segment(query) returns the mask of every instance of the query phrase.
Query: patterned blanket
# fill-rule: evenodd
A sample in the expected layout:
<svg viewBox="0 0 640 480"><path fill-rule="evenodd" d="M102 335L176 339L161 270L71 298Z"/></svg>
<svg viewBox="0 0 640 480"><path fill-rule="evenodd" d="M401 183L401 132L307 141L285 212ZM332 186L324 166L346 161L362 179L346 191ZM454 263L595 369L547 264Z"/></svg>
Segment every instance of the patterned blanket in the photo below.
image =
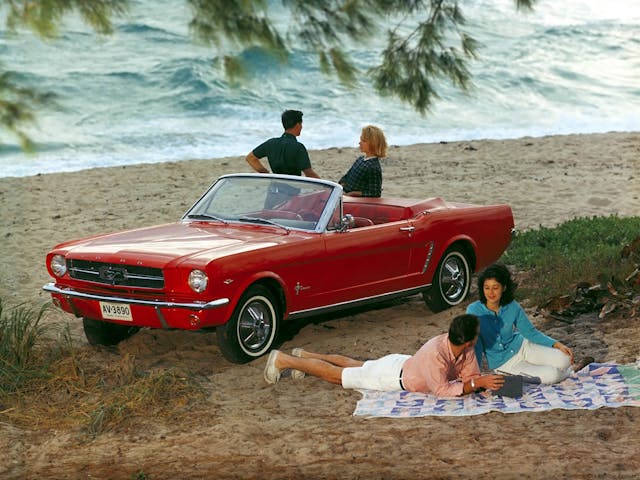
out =
<svg viewBox="0 0 640 480"><path fill-rule="evenodd" d="M382 392L367 390L361 390L363 397L357 404L354 416L383 417L456 416L476 415L494 411L508 413L544 411L554 409L595 409L605 407L636 406L640 407L640 362L627 365L593 363L558 384L552 385L541 385L525 384L522 397L513 398L494 396L486 392L455 398L438 398L432 395L406 392Z"/></svg>

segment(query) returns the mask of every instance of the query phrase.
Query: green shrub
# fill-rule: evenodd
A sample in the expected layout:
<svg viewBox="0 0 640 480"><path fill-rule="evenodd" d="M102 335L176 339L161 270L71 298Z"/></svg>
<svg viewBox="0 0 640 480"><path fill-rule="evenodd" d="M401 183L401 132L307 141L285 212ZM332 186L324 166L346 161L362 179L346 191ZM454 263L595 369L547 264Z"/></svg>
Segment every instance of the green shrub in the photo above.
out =
<svg viewBox="0 0 640 480"><path fill-rule="evenodd" d="M640 217L609 217L576 218L552 228L543 227L516 233L510 246L500 259L503 263L515 266L518 271L527 271L526 282L520 285L518 297L528 297L533 303L539 303L552 295L568 293L578 282L596 283L599 275L624 277L635 269L632 259L622 258L621 251L624 246L640 235Z"/></svg>

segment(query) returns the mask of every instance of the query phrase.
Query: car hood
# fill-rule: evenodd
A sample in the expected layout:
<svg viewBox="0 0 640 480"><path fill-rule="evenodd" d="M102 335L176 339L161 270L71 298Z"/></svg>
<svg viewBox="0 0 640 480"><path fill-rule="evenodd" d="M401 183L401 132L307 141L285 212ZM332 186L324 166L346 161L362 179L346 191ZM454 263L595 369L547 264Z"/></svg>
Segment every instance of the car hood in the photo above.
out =
<svg viewBox="0 0 640 480"><path fill-rule="evenodd" d="M299 241L309 235L303 232L289 231L276 227L246 224L225 225L216 223L192 222L190 223L175 223L144 228L97 236L65 243L57 246L55 250L64 250L71 258L118 263L127 263L130 258L149 266L164 267L171 263L177 264L187 260L210 261L220 257Z"/></svg>

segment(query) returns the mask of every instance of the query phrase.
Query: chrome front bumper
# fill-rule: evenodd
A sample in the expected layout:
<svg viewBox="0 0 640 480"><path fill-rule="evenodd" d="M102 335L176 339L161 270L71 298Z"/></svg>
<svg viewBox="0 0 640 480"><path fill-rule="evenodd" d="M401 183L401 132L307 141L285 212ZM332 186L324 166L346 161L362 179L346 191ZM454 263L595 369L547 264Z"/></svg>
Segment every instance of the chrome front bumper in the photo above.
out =
<svg viewBox="0 0 640 480"><path fill-rule="evenodd" d="M113 296L100 295L78 292L70 288L58 288L53 282L43 285L43 290L48 292L62 295L67 297L93 300L120 303L149 306L159 308L173 308L193 310L207 310L217 308L226 305L231 301L227 298L221 298L205 303L191 303L169 302L154 300L145 300Z"/></svg>

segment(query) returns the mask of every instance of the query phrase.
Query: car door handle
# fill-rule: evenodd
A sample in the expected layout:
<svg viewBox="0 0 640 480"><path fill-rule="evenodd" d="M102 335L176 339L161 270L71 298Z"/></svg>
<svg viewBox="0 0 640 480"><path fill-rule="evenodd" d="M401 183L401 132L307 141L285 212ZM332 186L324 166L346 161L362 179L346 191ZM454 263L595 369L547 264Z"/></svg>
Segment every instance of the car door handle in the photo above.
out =
<svg viewBox="0 0 640 480"><path fill-rule="evenodd" d="M407 227L400 227L400 231L412 232L415 231L415 227L413 226L409 226Z"/></svg>

